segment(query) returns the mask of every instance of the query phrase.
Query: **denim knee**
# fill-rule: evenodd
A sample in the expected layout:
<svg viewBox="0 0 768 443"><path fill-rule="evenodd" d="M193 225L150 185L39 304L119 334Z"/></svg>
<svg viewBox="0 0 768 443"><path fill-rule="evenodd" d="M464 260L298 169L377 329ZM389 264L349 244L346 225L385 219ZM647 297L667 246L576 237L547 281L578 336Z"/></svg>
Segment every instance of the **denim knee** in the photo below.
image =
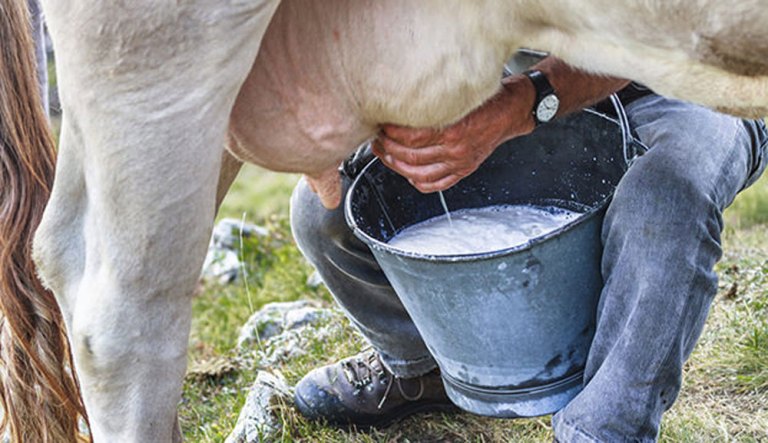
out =
<svg viewBox="0 0 768 443"><path fill-rule="evenodd" d="M306 181L302 178L296 186L291 196L290 209L290 220L292 232L299 248L306 257L313 263L321 257L330 245L337 245L350 235L349 230L344 220L343 211L341 207L334 210L328 210L323 207L315 193L311 190Z"/></svg>

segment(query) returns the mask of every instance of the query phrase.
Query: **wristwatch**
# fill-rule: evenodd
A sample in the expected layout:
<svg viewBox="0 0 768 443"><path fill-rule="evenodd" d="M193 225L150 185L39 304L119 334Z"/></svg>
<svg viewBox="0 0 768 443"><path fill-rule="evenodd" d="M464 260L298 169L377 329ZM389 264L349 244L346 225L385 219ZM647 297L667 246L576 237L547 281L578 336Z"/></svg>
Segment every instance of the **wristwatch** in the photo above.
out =
<svg viewBox="0 0 768 443"><path fill-rule="evenodd" d="M555 93L554 89L544 74L538 70L524 71L524 74L530 79L534 86L536 92L536 96L532 112L536 126L553 120L559 109L560 101Z"/></svg>

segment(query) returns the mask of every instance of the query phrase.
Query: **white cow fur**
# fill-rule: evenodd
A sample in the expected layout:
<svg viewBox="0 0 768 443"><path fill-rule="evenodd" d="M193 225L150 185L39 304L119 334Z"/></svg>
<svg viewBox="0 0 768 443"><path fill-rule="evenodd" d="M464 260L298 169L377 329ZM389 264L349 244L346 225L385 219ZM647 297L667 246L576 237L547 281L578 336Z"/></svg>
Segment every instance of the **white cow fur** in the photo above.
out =
<svg viewBox="0 0 768 443"><path fill-rule="evenodd" d="M190 319L190 296L199 273L212 223L225 138L234 155L273 169L306 173L322 182L360 142L372 136L381 122L435 126L452 123L496 92L503 61L520 45L549 51L582 68L640 80L660 92L726 109L764 112L768 103L767 0L669 0L647 1L591 0L284 0L256 61L261 39L278 6L279 0L205 0L98 2L82 0L45 0L44 8L57 52L58 78L64 115L57 175L52 196L34 244L42 279L54 290L64 313L96 442L171 441L184 371ZM763 75L750 78L697 62L726 53L741 71ZM712 41L723 42L717 51L710 50Z"/></svg>

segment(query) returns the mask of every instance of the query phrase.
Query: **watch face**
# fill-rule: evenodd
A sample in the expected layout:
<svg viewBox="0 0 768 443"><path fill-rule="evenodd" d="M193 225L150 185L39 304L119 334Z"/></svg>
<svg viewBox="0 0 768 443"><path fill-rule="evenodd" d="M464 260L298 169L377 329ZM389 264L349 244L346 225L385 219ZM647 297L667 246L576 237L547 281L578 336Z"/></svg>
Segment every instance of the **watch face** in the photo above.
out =
<svg viewBox="0 0 768 443"><path fill-rule="evenodd" d="M553 119L557 112L559 108L559 99L553 94L549 94L542 99L539 103L536 110L536 115L537 119L541 122L547 122Z"/></svg>

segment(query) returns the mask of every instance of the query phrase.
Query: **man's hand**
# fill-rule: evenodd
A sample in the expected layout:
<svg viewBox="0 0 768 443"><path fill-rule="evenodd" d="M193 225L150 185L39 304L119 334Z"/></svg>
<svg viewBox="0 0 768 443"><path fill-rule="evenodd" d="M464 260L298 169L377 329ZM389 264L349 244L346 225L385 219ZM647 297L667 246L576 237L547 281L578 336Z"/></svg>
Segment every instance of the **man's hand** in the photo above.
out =
<svg viewBox="0 0 768 443"><path fill-rule="evenodd" d="M527 78L520 76L506 81L499 93L483 105L458 122L444 129L433 129L413 128L383 124L378 139L373 142L373 151L386 165L406 178L420 191L426 193L447 189L476 170L498 145L511 138L531 132L534 127L531 111L535 96L533 86Z"/></svg>
<svg viewBox="0 0 768 443"><path fill-rule="evenodd" d="M531 132L535 126L532 113L536 94L532 82L523 75L513 75L502 80L502 87L497 95L457 123L441 130L408 128L390 125L383 126L379 138L373 143L374 151L387 166L404 176L421 192L431 192L446 189L476 170L498 145L512 138ZM553 57L548 57L533 67L544 72L560 97L560 108L557 115L565 115L595 103L627 85L629 81L590 74L573 68Z"/></svg>

